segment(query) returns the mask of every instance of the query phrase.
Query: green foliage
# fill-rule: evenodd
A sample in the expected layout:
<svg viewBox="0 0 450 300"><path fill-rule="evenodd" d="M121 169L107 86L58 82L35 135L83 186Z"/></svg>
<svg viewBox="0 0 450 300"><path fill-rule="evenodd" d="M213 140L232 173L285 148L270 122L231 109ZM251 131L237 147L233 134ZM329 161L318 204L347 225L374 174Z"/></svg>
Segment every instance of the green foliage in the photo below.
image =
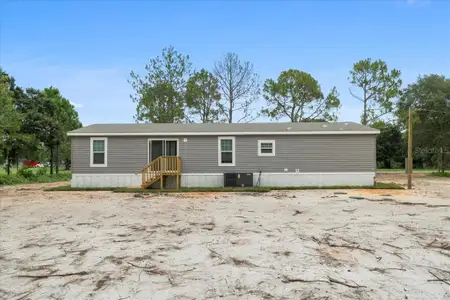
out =
<svg viewBox="0 0 450 300"><path fill-rule="evenodd" d="M221 103L220 104L221 95L219 91L219 86L218 81L214 76L214 75L202 68L199 72L195 72L189 79L187 83L186 102L189 109L189 118L194 121L199 121L202 123L211 123L219 121L220 112L223 110Z"/></svg>
<svg viewBox="0 0 450 300"><path fill-rule="evenodd" d="M396 162L403 163L403 160L406 156L404 135L402 134L400 126L396 124L385 123L379 120L373 127L380 129L380 133L376 139L376 146L377 164L384 168L392 168L392 162Z"/></svg>
<svg viewBox="0 0 450 300"><path fill-rule="evenodd" d="M27 173L27 178L18 173L9 175L4 174L0 174L0 186L5 185L27 184L34 183L43 183L52 182L69 181L71 178L71 172L63 172L56 174L52 176L45 174L46 175L41 175L37 173L33 173L33 175L28 174L28 171L24 171ZM32 168L28 169L33 172Z"/></svg>
<svg viewBox="0 0 450 300"><path fill-rule="evenodd" d="M442 177L446 177L450 178L450 172L434 172L430 174L431 176Z"/></svg>
<svg viewBox="0 0 450 300"><path fill-rule="evenodd" d="M32 179L36 177L37 177L37 175L34 171L33 168L25 167L20 169L17 172L17 176L23 177L28 180Z"/></svg>
<svg viewBox="0 0 450 300"><path fill-rule="evenodd" d="M450 79L437 75L432 74L427 76L419 77L415 83L408 85L404 92L398 104L397 116L405 128L407 128L409 106L413 113L413 146L415 149L416 156L419 155L423 158L431 159L441 170L445 170L445 153L450 151Z"/></svg>
<svg viewBox="0 0 450 300"><path fill-rule="evenodd" d="M14 106L14 94L10 87L11 81L13 81L0 67L0 133L0 148L5 150L9 147L7 141L12 134L19 130L20 126L20 118L19 114L15 111Z"/></svg>
<svg viewBox="0 0 450 300"><path fill-rule="evenodd" d="M36 172L35 170L37 176L41 176L49 174L48 173L48 169L46 168L44 168L40 167L42 168L37 168Z"/></svg>
<svg viewBox="0 0 450 300"><path fill-rule="evenodd" d="M264 97L267 102L267 107L262 109L262 113L270 118L278 120L286 116L292 122L297 122L312 121L316 119L321 119L325 121L337 121L337 111L340 106L339 94L334 86L328 95L324 97L318 81L309 74L299 70L291 69L282 72L276 81L271 79L266 80L264 86Z"/></svg>
<svg viewBox="0 0 450 300"><path fill-rule="evenodd" d="M249 61L241 62L237 54L229 52L220 60L215 62L213 70L214 75L218 80L220 89L222 93L222 97L223 101L222 106L222 113L225 121L229 123L251 122L259 116L254 110L253 105L259 94L259 85L258 76L254 71L254 67ZM239 113L239 119L235 118L235 113Z"/></svg>
<svg viewBox="0 0 450 300"><path fill-rule="evenodd" d="M149 64L144 67L147 74L143 77L134 72L130 73L131 78L130 83L134 90L134 95L131 95L132 100L137 104L135 120L154 123L172 123L178 120L184 120L185 116L184 110L185 108L186 77L190 75L191 65L189 56L185 56L177 52L171 45L169 48L164 48L161 56L151 59Z"/></svg>
<svg viewBox="0 0 450 300"><path fill-rule="evenodd" d="M43 153L46 147L52 150L55 148L62 148L63 158L70 158L70 145L69 140L66 135L67 131L81 127L77 112L67 99L63 98L58 89L53 87L47 88L42 91L36 89L30 88L24 91L15 85L15 79L4 72L0 69L0 74L2 77L0 94L4 95L7 87L9 90L8 95L12 97L12 106L4 103L0 103L1 107L9 107L4 111L0 111L0 119L3 119L3 115L13 109L7 121L0 121L0 152L3 157L2 161L6 161L7 169L20 158L24 158L32 160L38 160ZM6 98L1 95L1 99Z"/></svg>
<svg viewBox="0 0 450 300"><path fill-rule="evenodd" d="M351 90L350 91L353 97L363 102L364 107L361 119L362 125L369 125L376 121L383 116L393 111L393 99L400 97L402 81L400 78L401 72L395 69L389 70L385 62L381 60L372 61L369 57L368 59L362 60L354 64L350 74L349 80L355 87L360 89L361 93L359 95Z"/></svg>
<svg viewBox="0 0 450 300"><path fill-rule="evenodd" d="M49 143L45 143L50 150L56 149L55 153L56 155L54 160L51 156L50 161L53 165L53 161L57 162L56 164L58 172L60 159L68 160L71 156L70 152L71 148L70 138L66 134L67 132L81 127L82 126L77 113L73 105L65 98L61 95L59 90L53 87L42 90L43 97L50 100L54 105L55 109L50 115L57 129L54 133L53 140L49 141ZM52 150L50 154L54 154ZM51 173L53 171L51 167Z"/></svg>
<svg viewBox="0 0 450 300"><path fill-rule="evenodd" d="M24 177L13 175L0 174L0 186L7 185L13 185L27 183L27 181Z"/></svg>

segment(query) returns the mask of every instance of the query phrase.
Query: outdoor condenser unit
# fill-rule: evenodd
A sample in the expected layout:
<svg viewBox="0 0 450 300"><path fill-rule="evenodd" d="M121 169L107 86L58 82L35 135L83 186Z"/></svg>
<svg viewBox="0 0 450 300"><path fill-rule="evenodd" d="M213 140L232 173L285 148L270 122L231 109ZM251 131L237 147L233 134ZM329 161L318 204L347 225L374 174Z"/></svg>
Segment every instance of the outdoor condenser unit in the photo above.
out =
<svg viewBox="0 0 450 300"><path fill-rule="evenodd" d="M253 173L224 173L224 187L252 187L253 185Z"/></svg>

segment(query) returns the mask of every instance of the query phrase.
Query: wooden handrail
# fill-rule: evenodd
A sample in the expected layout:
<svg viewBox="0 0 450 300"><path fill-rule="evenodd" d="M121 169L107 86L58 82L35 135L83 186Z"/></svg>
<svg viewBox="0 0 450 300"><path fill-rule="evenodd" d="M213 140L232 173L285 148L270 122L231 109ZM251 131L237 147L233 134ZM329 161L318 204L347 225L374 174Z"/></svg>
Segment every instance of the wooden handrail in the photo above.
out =
<svg viewBox="0 0 450 300"><path fill-rule="evenodd" d="M142 178L142 185L148 185L157 180L160 179L162 180L162 176L166 175L173 176L177 176L177 177L181 175L181 160L179 156L160 156L148 164L141 170ZM177 178L177 187L178 185L179 178Z"/></svg>

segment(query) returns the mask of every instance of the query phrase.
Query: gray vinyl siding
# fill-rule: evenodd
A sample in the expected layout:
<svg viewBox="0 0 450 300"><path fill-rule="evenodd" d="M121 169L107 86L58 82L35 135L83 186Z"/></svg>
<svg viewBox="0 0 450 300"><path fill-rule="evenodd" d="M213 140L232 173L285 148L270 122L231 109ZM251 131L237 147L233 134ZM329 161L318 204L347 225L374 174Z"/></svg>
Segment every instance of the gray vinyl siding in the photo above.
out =
<svg viewBox="0 0 450 300"><path fill-rule="evenodd" d="M107 148L107 167L90 167L90 137L72 137L72 172L75 174L130 174L140 171L147 163L147 138L143 137L108 137Z"/></svg>
<svg viewBox="0 0 450 300"><path fill-rule="evenodd" d="M297 169L301 172L370 172L375 170L375 135L309 135L289 136L235 136L236 150L236 159L235 166L218 166L218 142L217 137L205 136L189 137L187 143L180 143L183 172L188 173L213 173L236 172L283 172L286 167L290 173ZM275 140L275 156L258 156L258 140Z"/></svg>
<svg viewBox="0 0 450 300"><path fill-rule="evenodd" d="M236 150L236 159L235 166L218 166L218 136L210 136L167 137L167 139L179 138L179 150L182 162L182 173L213 173L236 172L284 172L286 167L290 173L297 169L301 172L374 172L376 165L376 154L375 135L281 135L279 136L235 136ZM108 174L135 173L148 163L148 138L164 139L164 137L113 137L108 137L108 154L107 167L90 168L90 137L72 137L72 169L74 174ZM275 140L275 156L258 156L258 140ZM183 142L185 137L188 142Z"/></svg>

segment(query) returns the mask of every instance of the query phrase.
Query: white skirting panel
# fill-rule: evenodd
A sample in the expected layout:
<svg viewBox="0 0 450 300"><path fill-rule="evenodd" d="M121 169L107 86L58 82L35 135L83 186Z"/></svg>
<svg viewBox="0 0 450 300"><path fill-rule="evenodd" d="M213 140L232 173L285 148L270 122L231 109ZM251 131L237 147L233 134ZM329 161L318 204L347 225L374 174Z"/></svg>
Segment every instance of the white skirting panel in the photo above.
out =
<svg viewBox="0 0 450 300"><path fill-rule="evenodd" d="M351 173L262 173L260 179L259 186L317 186L370 186L374 184L375 172L357 172ZM141 184L141 174L72 174L72 187L139 187ZM222 187L224 183L223 173L185 173L181 175L181 187ZM259 173L253 173L253 182L254 186L258 185Z"/></svg>
<svg viewBox="0 0 450 300"><path fill-rule="evenodd" d="M181 187L223 187L224 183L224 181L223 174L217 173L206 173L200 174L195 173L183 174L182 172L181 179Z"/></svg>
<svg viewBox="0 0 450 300"><path fill-rule="evenodd" d="M369 186L374 185L375 172L356 172L352 173L262 173L259 186L286 186L341 186ZM188 174L182 174L181 179L181 187L222 187L224 183L223 174L217 173L209 173L199 174L192 173ZM255 187L258 183L259 173L253 173L253 183Z"/></svg>
<svg viewBox="0 0 450 300"><path fill-rule="evenodd" d="M349 173L262 173L259 186L286 186L284 187L293 186L370 186L374 185L375 172L356 172L352 173L348 172ZM259 177L259 173L253 173L253 182L256 187Z"/></svg>
<svg viewBox="0 0 450 300"><path fill-rule="evenodd" d="M140 187L141 183L141 174L79 174L72 174L71 186L74 187Z"/></svg>

